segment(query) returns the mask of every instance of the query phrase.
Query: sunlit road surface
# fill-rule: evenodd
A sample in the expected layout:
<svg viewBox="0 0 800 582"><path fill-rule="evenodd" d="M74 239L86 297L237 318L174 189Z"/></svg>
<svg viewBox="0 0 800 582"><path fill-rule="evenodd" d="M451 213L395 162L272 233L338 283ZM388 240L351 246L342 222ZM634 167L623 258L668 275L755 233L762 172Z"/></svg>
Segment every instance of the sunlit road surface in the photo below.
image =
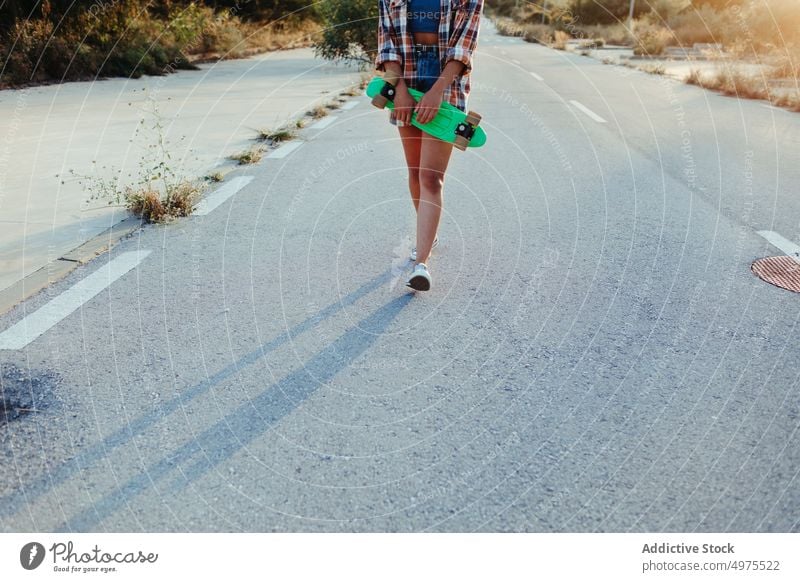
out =
<svg viewBox="0 0 800 582"><path fill-rule="evenodd" d="M798 295L756 279L749 266L757 258L784 253L758 233L767 230L797 241L799 116L753 102L726 98L669 80L494 35L483 30L469 107L480 112L490 139L484 148L454 153L446 183L440 243L430 261L433 289L419 294L405 287L415 224L400 141L383 113L361 96L324 126L302 130L298 146L231 175L206 212L167 226L148 227L0 319L0 359L42 379L42 409L4 427L0 516L3 531L797 531L800 515L798 412ZM50 303L103 268L110 283L100 291L87 282L85 303L75 291L55 309Z"/></svg>

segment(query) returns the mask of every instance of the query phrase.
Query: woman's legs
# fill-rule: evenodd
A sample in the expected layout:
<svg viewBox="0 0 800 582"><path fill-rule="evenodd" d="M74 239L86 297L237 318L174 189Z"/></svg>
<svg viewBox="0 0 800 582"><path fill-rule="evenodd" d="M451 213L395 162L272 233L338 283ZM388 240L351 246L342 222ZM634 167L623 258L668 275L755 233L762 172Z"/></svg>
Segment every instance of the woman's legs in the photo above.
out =
<svg viewBox="0 0 800 582"><path fill-rule="evenodd" d="M402 127L398 127L400 134L406 161L408 168L408 182L412 200L415 209L418 213L420 196L419 168L420 162L421 138L423 132L419 128L412 126L406 126Z"/></svg>
<svg viewBox="0 0 800 582"><path fill-rule="evenodd" d="M427 134L421 132L418 179L420 196L417 211L417 263L426 263L438 228L443 204L443 186L445 174L452 151L452 144L445 142Z"/></svg>

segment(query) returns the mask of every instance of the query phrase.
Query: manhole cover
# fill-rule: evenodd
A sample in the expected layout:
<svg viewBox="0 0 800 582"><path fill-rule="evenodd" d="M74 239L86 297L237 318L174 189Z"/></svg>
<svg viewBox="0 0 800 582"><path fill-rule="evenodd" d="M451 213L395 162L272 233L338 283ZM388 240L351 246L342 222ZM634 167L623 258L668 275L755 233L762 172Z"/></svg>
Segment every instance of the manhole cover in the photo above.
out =
<svg viewBox="0 0 800 582"><path fill-rule="evenodd" d="M751 268L754 274L763 280L775 286L795 292L800 292L800 264L791 257L787 256L780 256L778 257L769 257L756 260L752 263Z"/></svg>

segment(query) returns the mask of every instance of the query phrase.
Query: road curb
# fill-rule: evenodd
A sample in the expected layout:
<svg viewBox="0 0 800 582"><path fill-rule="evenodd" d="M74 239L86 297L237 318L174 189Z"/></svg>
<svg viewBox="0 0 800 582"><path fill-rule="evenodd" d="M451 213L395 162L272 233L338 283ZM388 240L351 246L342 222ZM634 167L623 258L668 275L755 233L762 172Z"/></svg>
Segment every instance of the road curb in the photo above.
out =
<svg viewBox="0 0 800 582"><path fill-rule="evenodd" d="M86 263L109 250L122 239L143 227L145 223L141 218L129 216L53 261L48 263L0 292L0 317L18 305L54 283L62 279L77 267ZM208 171L219 171L226 178L241 167L223 158ZM324 102L341 95L342 89L335 89L324 93L317 101ZM356 82L348 87L360 87L360 82ZM306 116L302 114L297 120ZM348 100L358 96L350 96Z"/></svg>
<svg viewBox="0 0 800 582"><path fill-rule="evenodd" d="M0 316L4 315L16 306L54 283L62 279L80 265L85 264L96 257L108 251L121 240L143 227L145 223L141 218L131 216L119 222L58 258L13 284L9 287L0 291Z"/></svg>

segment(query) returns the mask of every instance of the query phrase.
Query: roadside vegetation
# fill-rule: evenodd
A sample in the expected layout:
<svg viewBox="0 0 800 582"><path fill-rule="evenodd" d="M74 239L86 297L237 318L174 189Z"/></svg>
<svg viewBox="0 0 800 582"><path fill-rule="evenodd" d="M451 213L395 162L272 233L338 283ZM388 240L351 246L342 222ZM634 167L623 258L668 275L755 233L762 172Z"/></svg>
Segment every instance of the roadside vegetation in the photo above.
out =
<svg viewBox="0 0 800 582"><path fill-rule="evenodd" d="M322 27L320 37L315 43L315 51L318 56L335 61L343 60L358 63L365 68L369 67L373 61L377 47L378 5L377 0L338 0L321 2L316 5Z"/></svg>
<svg viewBox="0 0 800 582"><path fill-rule="evenodd" d="M288 126L283 126L276 129L262 129L258 130L256 138L259 141L265 142L269 146L275 146L285 141L293 139L296 135L296 130Z"/></svg>
<svg viewBox="0 0 800 582"><path fill-rule="evenodd" d="M140 121L132 141L142 152L138 159L138 169L124 174L121 169L111 165L93 163L89 174L81 174L73 169L69 169L69 176L59 176L63 180L77 180L86 190L89 195L87 204L97 201L104 201L109 205L121 206L146 222L166 222L191 214L205 189L206 182L222 181L223 175L218 172L202 180L191 179L184 174L179 160L174 160L170 152L172 144L167 138L165 127L156 102L150 101L151 107Z"/></svg>
<svg viewBox="0 0 800 582"><path fill-rule="evenodd" d="M248 165L257 163L262 159L264 151L263 147L252 147L232 155L228 158L235 161L240 165Z"/></svg>
<svg viewBox="0 0 800 582"><path fill-rule="evenodd" d="M119 76L163 75L182 69L193 69L198 61L243 57L258 52L311 44L320 27L316 11L303 8L309 3L298 0L251 0L247 2L218 0L203 2L171 0L43 0L36 2L0 0L0 89L45 83Z"/></svg>
<svg viewBox="0 0 800 582"><path fill-rule="evenodd" d="M636 0L633 19L629 20L630 0L550 0L536 3L511 0L487 0L487 14L492 18L501 34L516 36L562 50L571 45L583 55L588 50L612 45L629 47L640 58L659 58L673 48L703 50L724 66L715 74L706 76L695 70L686 78L686 82L740 97L766 99L774 104L797 111L800 107L800 2L794 0ZM747 74L737 69L737 65L761 65L767 72L759 76ZM653 64L640 67L648 73L663 74L664 68Z"/></svg>

